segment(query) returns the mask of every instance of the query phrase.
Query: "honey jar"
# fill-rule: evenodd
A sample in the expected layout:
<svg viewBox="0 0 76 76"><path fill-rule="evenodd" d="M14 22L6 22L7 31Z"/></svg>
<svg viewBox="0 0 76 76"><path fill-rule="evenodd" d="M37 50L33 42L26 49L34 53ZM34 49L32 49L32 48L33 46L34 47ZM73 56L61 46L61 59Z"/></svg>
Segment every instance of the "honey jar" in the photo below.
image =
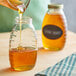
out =
<svg viewBox="0 0 76 76"><path fill-rule="evenodd" d="M67 25L65 16L63 10L63 5L61 4L49 4L48 6L48 10L44 18L42 26L42 40L43 46L46 50L47 49L51 51L55 51L63 49L64 46L66 41L66 33Z"/></svg>
<svg viewBox="0 0 76 76"><path fill-rule="evenodd" d="M19 17L16 17L15 25L13 29L12 30L12 31L10 35L9 44L9 58L10 64L12 69L16 71L27 71L33 69L35 65L37 57L37 49L38 51L37 44L37 38L36 33L34 27L32 23L32 18L28 17L22 17L21 21L20 21ZM21 26L20 25L21 22Z"/></svg>

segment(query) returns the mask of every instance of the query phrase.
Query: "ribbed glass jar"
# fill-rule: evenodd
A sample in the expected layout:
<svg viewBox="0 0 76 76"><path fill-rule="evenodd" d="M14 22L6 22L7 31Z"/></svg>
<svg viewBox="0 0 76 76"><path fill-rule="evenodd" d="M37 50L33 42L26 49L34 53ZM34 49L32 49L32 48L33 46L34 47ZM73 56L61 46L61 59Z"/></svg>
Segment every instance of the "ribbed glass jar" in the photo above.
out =
<svg viewBox="0 0 76 76"><path fill-rule="evenodd" d="M59 4L49 4L48 6L48 10L44 18L42 26L42 39L43 47L46 49L53 51L55 51L63 49L64 46L66 41L66 36L67 34L66 33L67 25L65 16L63 10L63 5Z"/></svg>
<svg viewBox="0 0 76 76"><path fill-rule="evenodd" d="M15 26L12 31L10 35L9 46L9 56L11 67L15 70L20 71L29 70L33 68L36 62L37 54L37 38L35 30L32 23L32 19L28 17L24 17L20 20L17 16ZM21 23L21 27L20 25Z"/></svg>

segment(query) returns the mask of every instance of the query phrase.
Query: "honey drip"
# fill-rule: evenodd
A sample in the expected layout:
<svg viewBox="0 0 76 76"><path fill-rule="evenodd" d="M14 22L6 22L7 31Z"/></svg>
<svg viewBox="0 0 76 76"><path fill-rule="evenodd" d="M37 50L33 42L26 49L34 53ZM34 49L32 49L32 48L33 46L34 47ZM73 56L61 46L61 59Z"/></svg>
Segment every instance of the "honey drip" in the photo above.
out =
<svg viewBox="0 0 76 76"><path fill-rule="evenodd" d="M22 25L22 20L21 22L23 13L22 12L21 13L19 8L19 10L18 13L19 11L20 23L20 41L19 46L21 46L21 37Z"/></svg>

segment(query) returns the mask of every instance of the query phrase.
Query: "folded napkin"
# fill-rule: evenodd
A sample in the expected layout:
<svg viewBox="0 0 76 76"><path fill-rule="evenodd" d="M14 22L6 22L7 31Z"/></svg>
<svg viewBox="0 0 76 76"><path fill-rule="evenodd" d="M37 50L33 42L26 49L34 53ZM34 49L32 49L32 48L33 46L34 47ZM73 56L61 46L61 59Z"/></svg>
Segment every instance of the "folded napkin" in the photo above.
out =
<svg viewBox="0 0 76 76"><path fill-rule="evenodd" d="M58 63L52 67L50 67L45 70L40 72L41 73L39 73L34 76L76 76L76 54L71 54L73 55L69 56L63 60L62 60Z"/></svg>

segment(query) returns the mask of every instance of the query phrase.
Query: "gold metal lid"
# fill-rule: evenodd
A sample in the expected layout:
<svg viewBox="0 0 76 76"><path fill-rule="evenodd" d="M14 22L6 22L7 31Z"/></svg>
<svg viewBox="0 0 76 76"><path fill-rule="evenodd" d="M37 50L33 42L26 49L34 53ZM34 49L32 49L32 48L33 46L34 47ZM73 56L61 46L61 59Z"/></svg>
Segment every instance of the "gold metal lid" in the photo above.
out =
<svg viewBox="0 0 76 76"><path fill-rule="evenodd" d="M56 9L63 9L63 4L49 4L48 7L49 9L53 8Z"/></svg>

